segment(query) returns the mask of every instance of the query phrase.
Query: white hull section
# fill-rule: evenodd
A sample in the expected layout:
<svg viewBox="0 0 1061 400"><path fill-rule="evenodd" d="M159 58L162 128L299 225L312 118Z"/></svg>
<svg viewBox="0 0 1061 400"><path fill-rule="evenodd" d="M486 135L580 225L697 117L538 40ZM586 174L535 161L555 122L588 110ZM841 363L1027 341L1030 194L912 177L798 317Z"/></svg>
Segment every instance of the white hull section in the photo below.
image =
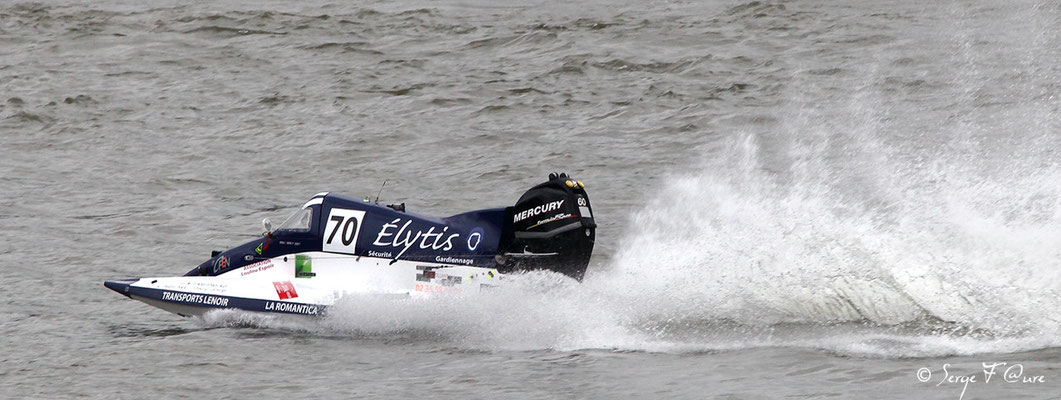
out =
<svg viewBox="0 0 1061 400"><path fill-rule="evenodd" d="M417 262L319 252L310 252L288 255L267 259L214 276L191 276L148 278L110 281L105 283L109 288L158 308L184 316L200 315L214 308L235 308L254 311L307 315L321 315L325 309L347 294L369 294L415 296L477 293L482 287L497 285L500 277L496 269L440 263Z"/></svg>

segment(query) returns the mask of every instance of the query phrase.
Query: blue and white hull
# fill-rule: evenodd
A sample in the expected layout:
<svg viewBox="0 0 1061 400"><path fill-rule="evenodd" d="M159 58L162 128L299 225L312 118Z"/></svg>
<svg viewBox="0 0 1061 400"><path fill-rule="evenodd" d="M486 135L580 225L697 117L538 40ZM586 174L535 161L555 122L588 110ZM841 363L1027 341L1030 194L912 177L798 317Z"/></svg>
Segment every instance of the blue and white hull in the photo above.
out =
<svg viewBox="0 0 1061 400"><path fill-rule="evenodd" d="M582 183L554 173L549 181L531 188L514 206L473 211L442 218L406 212L404 204L386 206L331 193L319 193L296 210L276 231L266 219L263 237L223 251L215 251L210 258L183 276L108 280L104 286L128 297L183 316L201 315L212 309L236 308L249 311L318 316L345 295L417 296L470 294L498 283L502 273L535 269L550 269L580 280L588 264L596 227Z"/></svg>

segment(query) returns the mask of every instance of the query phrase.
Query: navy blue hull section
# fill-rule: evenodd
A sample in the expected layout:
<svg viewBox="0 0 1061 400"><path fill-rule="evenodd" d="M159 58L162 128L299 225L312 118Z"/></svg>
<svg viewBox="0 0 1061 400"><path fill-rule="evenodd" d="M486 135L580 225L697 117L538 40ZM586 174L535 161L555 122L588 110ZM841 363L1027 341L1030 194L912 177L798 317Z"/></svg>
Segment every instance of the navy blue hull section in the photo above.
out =
<svg viewBox="0 0 1061 400"><path fill-rule="evenodd" d="M327 306L321 305L226 296L148 288L132 286L138 279L124 279L120 280L105 281L105 286L123 295L140 297L157 301L196 307L221 309L232 308L248 311L280 313L302 315L323 316Z"/></svg>
<svg viewBox="0 0 1061 400"><path fill-rule="evenodd" d="M126 279L108 280L104 284L107 288L111 289L120 294L128 296L128 292L130 285L134 283L140 279L137 278L124 278Z"/></svg>
<svg viewBox="0 0 1061 400"><path fill-rule="evenodd" d="M306 207L314 214L308 228L303 230L276 230L265 237L253 240L216 254L185 274L185 276L217 276L265 259L293 254L317 251L363 256L426 262L436 262L492 268L496 266L496 257L503 234L506 208L485 209L442 218L395 210L379 204L365 202L337 194L315 197L320 202Z"/></svg>

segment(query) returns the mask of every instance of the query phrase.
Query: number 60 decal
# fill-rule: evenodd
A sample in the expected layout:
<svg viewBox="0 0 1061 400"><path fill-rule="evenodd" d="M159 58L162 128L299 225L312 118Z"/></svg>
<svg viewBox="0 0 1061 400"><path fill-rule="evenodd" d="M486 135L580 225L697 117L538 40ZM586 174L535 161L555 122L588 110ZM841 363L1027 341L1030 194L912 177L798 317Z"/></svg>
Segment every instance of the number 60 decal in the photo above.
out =
<svg viewBox="0 0 1061 400"><path fill-rule="evenodd" d="M360 229L365 215L365 211L335 208L332 208L327 219L325 229L322 236L322 251L356 254L356 245Z"/></svg>

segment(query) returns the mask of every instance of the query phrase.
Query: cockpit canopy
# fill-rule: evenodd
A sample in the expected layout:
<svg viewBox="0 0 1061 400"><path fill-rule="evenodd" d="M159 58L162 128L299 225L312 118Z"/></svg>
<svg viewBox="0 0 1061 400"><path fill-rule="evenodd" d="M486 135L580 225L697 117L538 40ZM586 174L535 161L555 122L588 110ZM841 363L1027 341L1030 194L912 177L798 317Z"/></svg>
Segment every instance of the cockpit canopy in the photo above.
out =
<svg viewBox="0 0 1061 400"><path fill-rule="evenodd" d="M276 231L280 233L287 232L309 232L314 216L314 208L306 205L305 208L298 209L287 218L280 226L276 228Z"/></svg>

